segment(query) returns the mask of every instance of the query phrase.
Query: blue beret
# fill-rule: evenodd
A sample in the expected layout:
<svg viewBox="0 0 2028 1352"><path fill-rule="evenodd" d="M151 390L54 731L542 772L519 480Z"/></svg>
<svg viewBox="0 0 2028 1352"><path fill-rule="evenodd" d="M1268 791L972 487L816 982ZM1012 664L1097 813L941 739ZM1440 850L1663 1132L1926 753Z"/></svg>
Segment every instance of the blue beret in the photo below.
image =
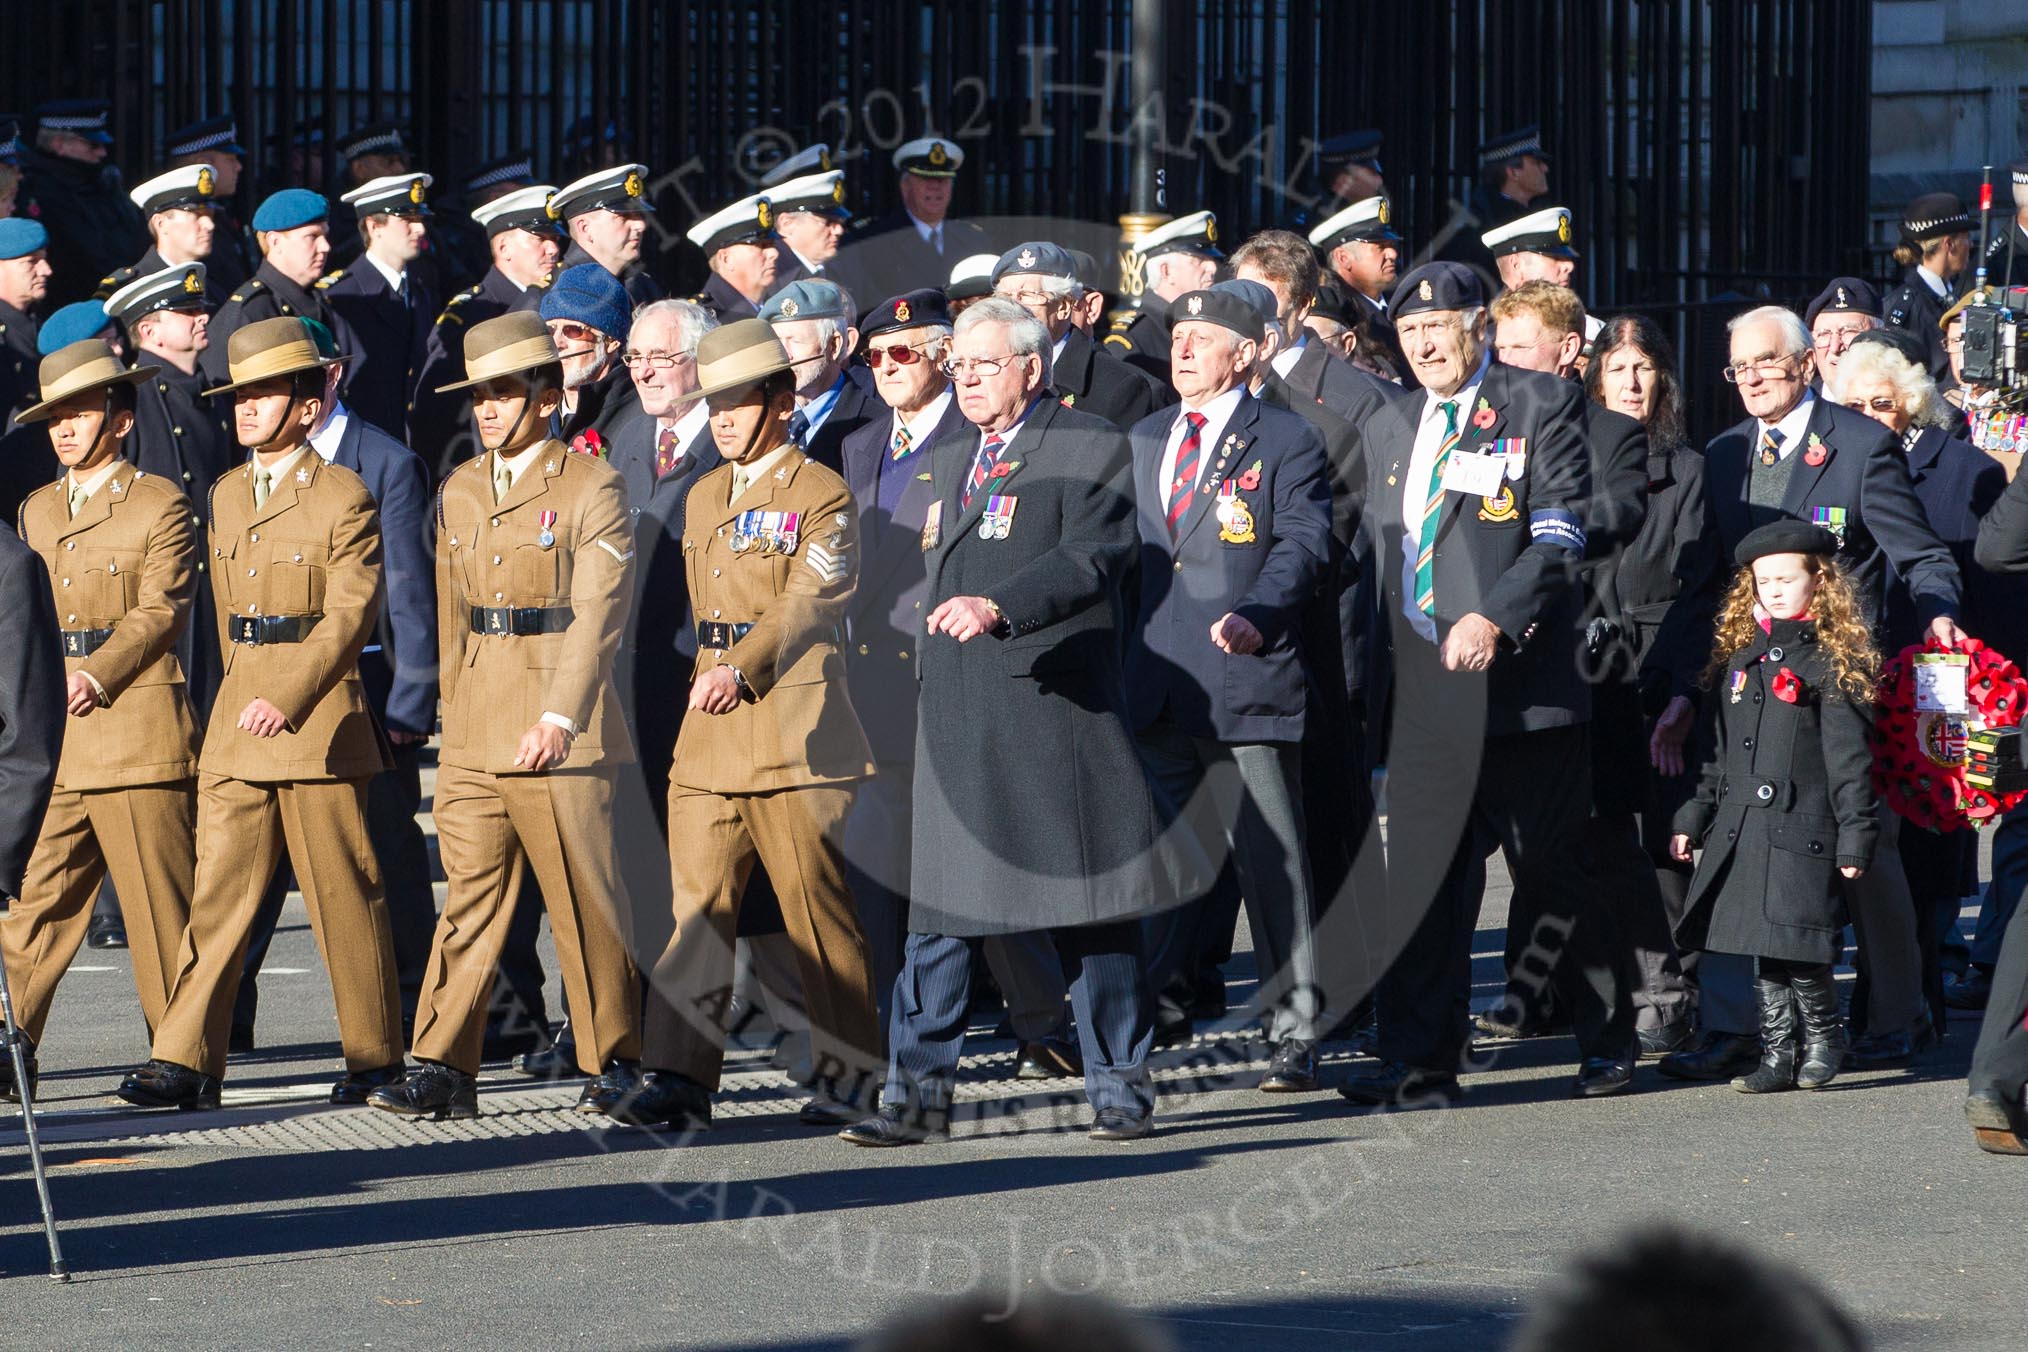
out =
<svg viewBox="0 0 2028 1352"><path fill-rule="evenodd" d="M819 279L804 278L792 282L767 299L758 309L758 318L771 322L844 317L843 299L836 284Z"/></svg>
<svg viewBox="0 0 2028 1352"><path fill-rule="evenodd" d="M1464 264L1440 261L1426 264L1412 271L1397 284L1389 304L1389 317L1394 318L1427 310L1461 310L1484 305L1486 301L1483 285L1477 273Z"/></svg>
<svg viewBox="0 0 2028 1352"><path fill-rule="evenodd" d="M48 233L40 222L26 217L0 218L0 259L16 259L48 246Z"/></svg>
<svg viewBox="0 0 2028 1352"><path fill-rule="evenodd" d="M586 263L563 270L542 296L539 311L542 320L572 320L586 325L610 337L625 340L631 327L631 299L620 280L598 263Z"/></svg>
<svg viewBox="0 0 2028 1352"><path fill-rule="evenodd" d="M1034 274L1059 277L1071 281L1079 281L1075 260L1068 251L1059 245L1044 241L1035 241L1019 245L1003 254L994 266L991 279L995 285L1004 277L1011 274Z"/></svg>
<svg viewBox="0 0 2028 1352"><path fill-rule="evenodd" d="M292 188L274 192L262 202L254 214L252 226L255 231L286 231L329 219L329 204L323 196L308 189Z"/></svg>
<svg viewBox="0 0 2028 1352"><path fill-rule="evenodd" d="M99 336L111 322L104 305L94 299L65 305L51 314L41 325L37 337L38 355L47 356L70 344Z"/></svg>

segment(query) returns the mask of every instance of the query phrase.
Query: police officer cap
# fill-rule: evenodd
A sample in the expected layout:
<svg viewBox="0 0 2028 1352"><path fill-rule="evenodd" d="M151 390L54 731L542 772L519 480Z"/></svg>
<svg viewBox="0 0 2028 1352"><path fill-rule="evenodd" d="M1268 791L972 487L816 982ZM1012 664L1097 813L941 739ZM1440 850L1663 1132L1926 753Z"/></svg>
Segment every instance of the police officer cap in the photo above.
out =
<svg viewBox="0 0 2028 1352"><path fill-rule="evenodd" d="M500 156L474 167L463 180L463 189L466 194L472 194L510 183L519 186L532 184L534 180L532 153L524 149Z"/></svg>
<svg viewBox="0 0 2028 1352"><path fill-rule="evenodd" d="M543 321L568 320L583 324L609 337L624 340L629 332L631 320L631 301L623 283L598 263L586 263L563 270L541 298L539 310Z"/></svg>
<svg viewBox="0 0 2028 1352"><path fill-rule="evenodd" d="M1182 252L1214 259L1221 259L1225 256L1217 246L1217 228L1215 214L1207 209L1185 215L1157 226L1134 242L1132 249L1146 259L1174 252Z"/></svg>
<svg viewBox="0 0 2028 1352"><path fill-rule="evenodd" d="M1973 224L1971 216L1960 199L1947 191L1922 195L1909 203L1901 223L1901 233L1906 240L1917 243L1970 231Z"/></svg>
<svg viewBox="0 0 2028 1352"><path fill-rule="evenodd" d="M994 287L1008 275L1027 274L1057 277L1074 282L1079 281L1075 261L1069 251L1061 246L1045 241L1034 241L1018 245L1000 256L992 270L991 280Z"/></svg>
<svg viewBox="0 0 2028 1352"><path fill-rule="evenodd" d="M540 234L558 235L563 228L548 209L555 190L546 184L532 184L501 195L470 211L471 218L485 229L489 238L509 230L518 229Z"/></svg>
<svg viewBox="0 0 2028 1352"><path fill-rule="evenodd" d="M110 322L106 306L94 299L65 305L54 312L42 323L37 336L37 348L39 355L46 357L71 344L100 336L107 328Z"/></svg>
<svg viewBox="0 0 2028 1352"><path fill-rule="evenodd" d="M758 309L758 318L771 322L805 320L828 318L841 319L845 317L842 294L838 286L822 279L804 278L791 282L766 300Z"/></svg>
<svg viewBox="0 0 2028 1352"><path fill-rule="evenodd" d="M342 195L341 201L353 207L360 221L374 215L429 216L425 190L434 182L430 174L412 172L378 177Z"/></svg>
<svg viewBox="0 0 2028 1352"><path fill-rule="evenodd" d="M1169 313L1171 328L1189 322L1207 322L1223 327L1243 338L1259 343L1264 338L1264 327L1261 315L1249 301L1231 292L1212 288L1185 293L1170 304Z"/></svg>
<svg viewBox="0 0 2028 1352"><path fill-rule="evenodd" d="M193 262L168 267L130 280L109 295L103 305L111 317L127 325L147 314L170 309L202 313L206 309L204 292L206 269L204 264Z"/></svg>
<svg viewBox="0 0 2028 1352"><path fill-rule="evenodd" d="M885 301L862 320L861 331L865 338L928 325L949 326L952 322L945 295L934 289L926 288L912 291Z"/></svg>
<svg viewBox="0 0 2028 1352"><path fill-rule="evenodd" d="M11 115L0 116L0 162L12 166L18 166L22 149L19 119Z"/></svg>
<svg viewBox="0 0 2028 1352"><path fill-rule="evenodd" d="M1539 124L1531 124L1490 138L1478 147L1478 163L1481 168L1487 168L1529 155L1548 161L1550 157L1541 143Z"/></svg>
<svg viewBox="0 0 2028 1352"><path fill-rule="evenodd" d="M1531 252L1551 257L1575 260L1579 255L1571 245L1573 232L1571 213L1567 207L1555 206L1527 214L1481 234L1481 242L1497 257L1523 252Z"/></svg>
<svg viewBox="0 0 2028 1352"><path fill-rule="evenodd" d="M1466 265L1453 262L1439 261L1426 264L1411 272L1398 283L1389 304L1389 316L1394 318L1429 310L1462 310L1486 304L1484 290L1479 275Z"/></svg>
<svg viewBox="0 0 2028 1352"><path fill-rule="evenodd" d="M2014 186L2028 186L2028 158L2022 158L2013 162L2009 165L2011 181Z"/></svg>
<svg viewBox="0 0 2028 1352"><path fill-rule="evenodd" d="M190 123L171 132L164 138L164 152L166 157L177 157L211 151L241 156L248 153L239 142L235 118L228 113Z"/></svg>
<svg viewBox="0 0 2028 1352"><path fill-rule="evenodd" d="M1263 284L1252 280L1235 278L1216 283L1209 289L1227 295L1236 297L1251 308L1261 319L1264 333L1266 323L1278 320L1279 304L1274 292Z"/></svg>
<svg viewBox="0 0 2028 1352"><path fill-rule="evenodd" d="M1383 139L1382 133L1374 129L1360 129L1328 138L1316 146L1316 156L1319 169L1328 175L1354 164L1364 164L1376 172L1380 171L1379 157Z"/></svg>
<svg viewBox="0 0 2028 1352"><path fill-rule="evenodd" d="M934 178L954 178L964 159L964 151L953 142L940 137L927 137L905 143L896 149L891 162L896 170Z"/></svg>
<svg viewBox="0 0 2028 1352"><path fill-rule="evenodd" d="M288 188L273 193L262 202L254 214L252 226L256 232L285 231L329 220L329 204L323 196L311 190L300 188Z"/></svg>
<svg viewBox="0 0 2028 1352"><path fill-rule="evenodd" d="M996 256L989 254L974 254L966 257L953 265L943 294L951 301L982 298L993 294L993 274L998 261Z"/></svg>
<svg viewBox="0 0 2028 1352"><path fill-rule="evenodd" d="M1881 300L1877 287L1864 279L1848 276L1835 278L1809 303L1804 315L1805 326L1812 326L1821 313L1856 313L1877 317L1881 312Z"/></svg>
<svg viewBox="0 0 2028 1352"><path fill-rule="evenodd" d="M1748 533L1739 543L1734 552L1735 563L1744 568L1761 558L1779 554L1833 555L1838 551L1838 540L1830 531L1808 522L1794 519L1783 519L1766 524Z"/></svg>
<svg viewBox="0 0 2028 1352"><path fill-rule="evenodd" d="M1928 351L1925 342L1915 331L1897 326L1877 326L1853 336L1848 344L1847 351L1865 344L1876 344L1898 352L1919 370L1927 369Z"/></svg>
<svg viewBox="0 0 2028 1352"><path fill-rule="evenodd" d="M110 104L104 99L78 98L47 101L37 107L35 113L39 130L69 132L95 144L110 146L114 140L106 129Z"/></svg>
<svg viewBox="0 0 2028 1352"><path fill-rule="evenodd" d="M829 145L819 142L784 158L765 173L759 181L762 188L773 187L796 178L830 172L834 168Z"/></svg>
<svg viewBox="0 0 2028 1352"><path fill-rule="evenodd" d="M400 128L396 123L383 121L356 128L338 142L339 153L348 162L367 154L396 155L406 157L408 150Z"/></svg>
<svg viewBox="0 0 2028 1352"><path fill-rule="evenodd" d="M41 222L25 217L0 218L0 260L16 259L47 247L49 234Z"/></svg>

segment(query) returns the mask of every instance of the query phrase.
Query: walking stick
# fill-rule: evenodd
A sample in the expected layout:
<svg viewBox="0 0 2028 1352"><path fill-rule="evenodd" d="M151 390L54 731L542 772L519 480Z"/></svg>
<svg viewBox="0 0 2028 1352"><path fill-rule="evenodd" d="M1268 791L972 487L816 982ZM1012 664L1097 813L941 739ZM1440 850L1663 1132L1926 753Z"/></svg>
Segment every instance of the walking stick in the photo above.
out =
<svg viewBox="0 0 2028 1352"><path fill-rule="evenodd" d="M15 1023L9 986L7 982L4 963L0 963L0 1016L4 1016L4 1035L21 1101L23 1123L50 1254L50 1278L61 1283L70 1283L71 1275L60 1248L33 1109L33 1095L19 1033Z"/></svg>

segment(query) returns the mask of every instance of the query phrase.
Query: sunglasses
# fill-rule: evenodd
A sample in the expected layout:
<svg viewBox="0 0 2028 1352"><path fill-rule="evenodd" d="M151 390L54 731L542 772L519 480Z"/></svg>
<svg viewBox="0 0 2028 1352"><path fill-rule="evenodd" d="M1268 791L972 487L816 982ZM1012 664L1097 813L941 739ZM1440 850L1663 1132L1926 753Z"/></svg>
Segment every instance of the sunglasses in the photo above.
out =
<svg viewBox="0 0 2028 1352"><path fill-rule="evenodd" d="M553 327L553 333L574 343L591 343L596 341L602 336L596 330L575 321L559 321Z"/></svg>
<svg viewBox="0 0 2028 1352"><path fill-rule="evenodd" d="M886 347L868 345L866 359L869 368L877 371L883 367L888 360L892 360L897 366L909 366L923 359L923 349L915 346L899 344Z"/></svg>
<svg viewBox="0 0 2028 1352"><path fill-rule="evenodd" d="M1862 412L1892 413L1899 409L1899 401L1892 397L1881 396L1872 398L1870 400L1858 399L1847 401L1845 406L1855 411Z"/></svg>

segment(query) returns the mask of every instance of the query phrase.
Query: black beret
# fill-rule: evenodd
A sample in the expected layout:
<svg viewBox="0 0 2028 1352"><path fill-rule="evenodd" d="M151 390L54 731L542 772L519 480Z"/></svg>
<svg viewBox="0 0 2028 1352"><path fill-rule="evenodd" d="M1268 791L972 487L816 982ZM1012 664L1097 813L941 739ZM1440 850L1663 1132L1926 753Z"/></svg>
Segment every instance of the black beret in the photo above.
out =
<svg viewBox="0 0 2028 1352"><path fill-rule="evenodd" d="M1853 336L1846 350L1868 343L1885 346L1901 354L1919 369L1925 369L1928 359L1928 352L1925 342L1913 331L1905 328L1877 326Z"/></svg>
<svg viewBox="0 0 2028 1352"><path fill-rule="evenodd" d="M1172 328L1185 322L1200 321L1216 324L1258 344L1264 337L1264 325L1258 310L1240 296L1213 288L1187 292L1169 304L1168 317Z"/></svg>
<svg viewBox="0 0 2028 1352"><path fill-rule="evenodd" d="M1808 522L1794 519L1782 519L1759 527L1742 538L1734 552L1735 563L1743 568L1761 558L1777 554L1834 555L1839 547L1838 539L1828 530Z"/></svg>
<svg viewBox="0 0 2028 1352"><path fill-rule="evenodd" d="M1804 319L1806 326L1813 326L1816 319L1822 313L1860 313L1875 317L1881 314L1881 299L1877 288L1872 283L1860 278L1847 276L1834 278L1806 309Z"/></svg>
<svg viewBox="0 0 2028 1352"><path fill-rule="evenodd" d="M1464 264L1439 260L1416 268L1398 283L1390 300L1389 315L1394 318L1427 310L1462 310L1486 304L1483 285L1477 273Z"/></svg>
<svg viewBox="0 0 2028 1352"><path fill-rule="evenodd" d="M863 340L891 332L930 325L950 325L952 320L944 293L935 289L925 288L911 291L889 299L863 317L859 327Z"/></svg>

